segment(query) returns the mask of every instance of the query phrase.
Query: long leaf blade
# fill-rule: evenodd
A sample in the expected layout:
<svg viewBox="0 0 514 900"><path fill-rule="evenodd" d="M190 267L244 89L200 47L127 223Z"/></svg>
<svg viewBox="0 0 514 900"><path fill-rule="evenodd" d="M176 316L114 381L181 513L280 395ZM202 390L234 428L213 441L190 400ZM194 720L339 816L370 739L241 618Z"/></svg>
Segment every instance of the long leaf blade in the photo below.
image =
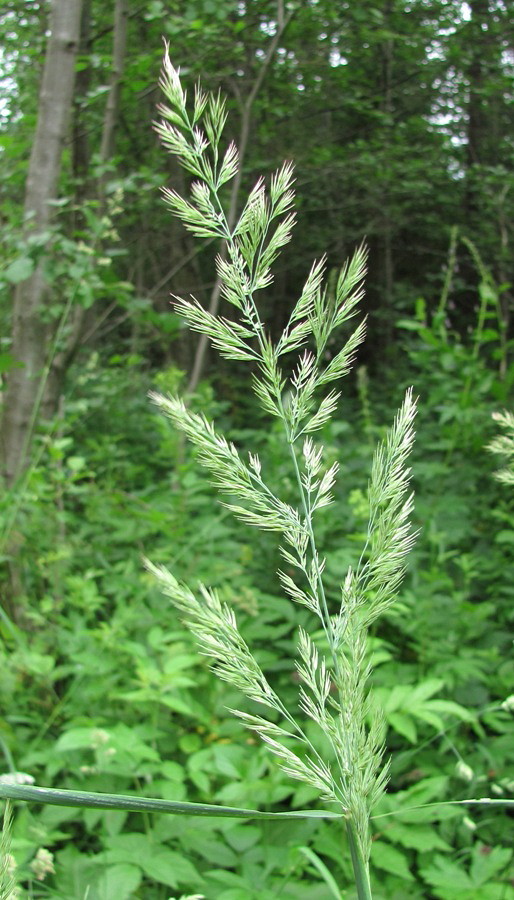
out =
<svg viewBox="0 0 514 900"><path fill-rule="evenodd" d="M139 812L158 812L177 815L228 817L251 819L266 819L317 818L332 819L343 818L342 814L327 810L297 810L282 812L274 812L187 802L169 801L153 798L148 798L124 795L44 788L35 786L0 784L0 798L62 806L124 810Z"/></svg>

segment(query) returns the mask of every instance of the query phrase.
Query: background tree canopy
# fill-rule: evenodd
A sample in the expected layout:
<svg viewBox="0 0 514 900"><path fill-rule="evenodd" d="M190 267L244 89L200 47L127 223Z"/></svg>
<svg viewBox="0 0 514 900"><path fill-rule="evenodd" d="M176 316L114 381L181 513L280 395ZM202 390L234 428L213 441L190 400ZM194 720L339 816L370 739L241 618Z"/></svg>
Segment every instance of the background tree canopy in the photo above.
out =
<svg viewBox="0 0 514 900"><path fill-rule="evenodd" d="M338 416L322 437L345 475L326 517L327 571L335 584L354 556L365 525L370 452L409 383L420 397L420 429L413 467L419 537L398 613L391 613L373 638L378 691L383 690L388 749L394 753L387 828L377 821L375 863L387 898L514 898L510 859L512 817L453 812L401 815L399 808L447 799L512 794L513 725L505 699L514 692L511 654L514 537L512 491L494 481L495 459L484 449L497 432L490 413L513 406L514 21L507 0L361 0L357 4L328 0L111 0L6 0L0 14L1 146L0 398L3 498L0 508L0 593L3 600L0 741L8 767L33 774L39 784L131 791L205 802L300 806L314 802L306 788L292 787L226 713L231 689L214 684L183 627L141 568L141 552L174 567L183 578L202 578L238 607L248 636L260 646L261 664L285 688L295 677L281 662L303 619L279 594L274 547L236 525L215 500L190 451L146 402L147 389L188 391L190 407L213 414L238 445L267 453L278 485L290 490L274 430L242 386L238 364L212 356L206 343L184 330L169 295L190 296L224 315L213 259L223 248L210 238L197 242L171 214L159 196L162 185L187 195L191 179L160 146L154 130L164 38L192 98L196 82L227 97L229 135L241 149L241 177L226 188L227 215L235 217L256 180L289 160L295 165L298 223L263 300L263 316L273 337L279 337L315 258L327 254L330 291L345 260L364 239L370 250L364 309L369 334ZM196 891L221 900L293 896L318 900L331 896L322 866L350 879L349 864L330 823L181 825L129 814L23 809L16 815L13 847L26 897L156 897ZM41 846L55 852L56 873L40 888L30 866Z"/></svg>

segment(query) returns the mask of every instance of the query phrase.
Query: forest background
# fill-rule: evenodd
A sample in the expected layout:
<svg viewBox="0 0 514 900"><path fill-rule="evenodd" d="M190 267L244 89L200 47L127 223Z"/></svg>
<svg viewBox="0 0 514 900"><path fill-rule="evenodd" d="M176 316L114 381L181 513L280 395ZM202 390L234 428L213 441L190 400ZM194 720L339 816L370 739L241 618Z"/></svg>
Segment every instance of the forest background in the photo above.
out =
<svg viewBox="0 0 514 900"><path fill-rule="evenodd" d="M290 476L280 460L277 434L254 404L235 363L212 358L205 343L185 331L170 302L170 292L219 308L212 240L197 244L160 202L162 184L187 194L187 177L159 146L154 131L163 35L191 93L195 82L227 94L231 134L241 150L242 174L227 202L232 212L259 177L291 159L296 167L298 224L263 304L271 335L279 336L314 259L325 253L334 273L364 238L370 250L365 303L369 335L324 443L343 468L336 497L324 520L328 576L335 584L355 557L367 519L366 489L372 450L410 383L420 399L419 431L413 466L419 536L399 603L372 638L376 690L383 699L393 777L374 829L373 863L382 898L513 898L512 817L503 812L453 807L401 812L420 803L513 794L514 728L507 698L514 693L511 658L514 536L512 491L493 480L498 461L485 449L498 430L491 413L514 404L512 351L514 164L514 25L506 1L279 2L90 0L8 1L0 15L2 211L1 338L3 497L0 504L1 696L0 742L7 770L27 772L40 784L276 809L316 804L316 793L290 783L225 710L238 702L230 689L214 682L185 629L140 565L143 552L188 580L205 580L238 609L245 634L259 649L261 663L287 693L296 676L283 662L303 616L280 596L273 544L231 521L180 439L148 404L147 390L185 390L192 407L210 414L240 447L258 448L272 462L277 483L287 488ZM19 806L15 816L13 845L23 897L168 898L171 890L227 900L292 896L319 900L334 896L331 873L351 885L351 869L334 823L240 824ZM39 868L45 849L54 855L46 873Z"/></svg>

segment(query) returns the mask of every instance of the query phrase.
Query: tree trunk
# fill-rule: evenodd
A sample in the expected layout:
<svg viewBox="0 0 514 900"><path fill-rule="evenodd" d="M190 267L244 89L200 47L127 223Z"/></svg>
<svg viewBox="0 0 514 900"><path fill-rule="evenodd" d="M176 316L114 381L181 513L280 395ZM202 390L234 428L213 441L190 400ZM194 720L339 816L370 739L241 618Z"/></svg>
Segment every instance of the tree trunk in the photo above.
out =
<svg viewBox="0 0 514 900"><path fill-rule="evenodd" d="M85 333L94 333L96 313L95 307L86 308L76 303L69 311L66 335L63 335L62 347L58 348L49 363L41 409L42 419L52 418L62 400L63 383L67 372L82 342ZM104 167L109 161L114 151L116 126L118 122L120 93L125 61L128 10L126 0L115 0L114 10L113 49L110 85L104 113L100 152L100 160ZM99 215L103 215L106 207L105 192L107 178L105 167L97 184L92 186L97 192L99 199ZM81 43L89 41L89 23L86 15L91 0L82 0L85 5L83 9ZM89 185L84 181L82 199L87 200ZM81 160L83 164L87 162L86 174L89 169L89 157L84 146L85 157ZM93 245L94 249L101 250L100 246Z"/></svg>
<svg viewBox="0 0 514 900"><path fill-rule="evenodd" d="M85 112L87 101L87 96L91 86L92 67L88 61L88 65L82 65L76 75L72 122L71 128L72 136L72 146L71 163L74 180L76 184L75 193L75 206L73 226L75 229L84 225L80 209L82 202L87 197L87 191L90 165L89 136ZM91 8L92 0L82 0L80 35L78 54L82 59L89 58L91 51Z"/></svg>
<svg viewBox="0 0 514 900"><path fill-rule="evenodd" d="M75 73L75 62L80 32L81 0L53 0L50 15L49 32L39 103L37 124L27 177L24 210L27 236L45 232L50 222L52 213L51 201L56 199L63 147L73 96ZM36 267L31 277L18 285L15 292L13 310L12 355L22 366L11 370L7 379L2 426L2 460L4 475L8 485L12 485L27 465L34 427L37 421L44 387L42 381L47 352L47 330L41 316L45 300L46 286L43 276L43 270L41 262Z"/></svg>
<svg viewBox="0 0 514 900"><path fill-rule="evenodd" d="M105 111L100 152L101 162L105 164L113 154L114 148L114 136L118 118L120 93L125 61L127 26L128 11L126 0L115 0L113 48L113 58L109 92Z"/></svg>
<svg viewBox="0 0 514 900"><path fill-rule="evenodd" d="M474 223L480 207L477 179L477 168L485 162L483 148L485 137L486 115L484 107L483 91L484 87L484 66L487 60L487 39L482 27L487 21L489 12L487 0L470 0L471 19L467 26L470 40L467 74L469 85L469 93L467 107L467 128L465 202L466 219L471 227Z"/></svg>
<svg viewBox="0 0 514 900"><path fill-rule="evenodd" d="M382 280L381 291L382 295L380 307L381 315L380 327L381 331L382 346L388 351L392 339L394 275L393 238L394 229L391 208L391 183L390 176L385 176L382 182L381 215L381 258ZM381 45L382 68L381 77L381 109L385 116L383 131L383 149L386 166L392 150L392 136L394 108L393 89L394 43L392 38L387 38ZM385 22L391 24L394 2L387 2L384 8Z"/></svg>

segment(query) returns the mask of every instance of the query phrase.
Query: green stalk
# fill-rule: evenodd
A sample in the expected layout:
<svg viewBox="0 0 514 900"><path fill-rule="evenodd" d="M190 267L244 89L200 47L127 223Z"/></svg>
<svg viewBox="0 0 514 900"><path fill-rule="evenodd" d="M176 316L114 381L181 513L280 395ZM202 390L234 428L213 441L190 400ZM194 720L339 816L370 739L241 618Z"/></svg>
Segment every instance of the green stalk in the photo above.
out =
<svg viewBox="0 0 514 900"><path fill-rule="evenodd" d="M458 229L455 225L451 231L450 245L448 253L448 257L446 273L444 283L439 302L434 319L440 329L441 335L446 343L447 341L447 332L444 321L452 281L455 271L457 259L456 256L458 233Z"/></svg>
<svg viewBox="0 0 514 900"><path fill-rule="evenodd" d="M309 542L312 554L312 558L316 560L316 544L312 521L312 515L307 502L296 455L289 431L286 426L285 430L288 443L293 462L302 505L309 533ZM318 567L316 564L316 573L322 608L323 618L322 623L329 645L334 667L336 677L339 681L340 673L340 669L336 651L335 649L333 631L322 577Z"/></svg>
<svg viewBox="0 0 514 900"><path fill-rule="evenodd" d="M358 900L372 900L372 896L369 875L369 867L363 858L358 839L353 822L347 818L347 834L354 873L357 891Z"/></svg>
<svg viewBox="0 0 514 900"><path fill-rule="evenodd" d="M346 824L349 847L357 891L358 900L372 900L371 888L369 874L369 864L364 860L359 840L353 821L348 817ZM318 569L317 575L323 614L325 621L323 625L329 644L338 685L340 685L340 668L335 647L330 617L322 577ZM310 543L314 559L315 557L316 547L311 515L306 499L298 464L292 441L289 434L287 434L290 449L294 464L295 471L303 508L308 526ZM340 701L342 706L341 690L339 686Z"/></svg>

